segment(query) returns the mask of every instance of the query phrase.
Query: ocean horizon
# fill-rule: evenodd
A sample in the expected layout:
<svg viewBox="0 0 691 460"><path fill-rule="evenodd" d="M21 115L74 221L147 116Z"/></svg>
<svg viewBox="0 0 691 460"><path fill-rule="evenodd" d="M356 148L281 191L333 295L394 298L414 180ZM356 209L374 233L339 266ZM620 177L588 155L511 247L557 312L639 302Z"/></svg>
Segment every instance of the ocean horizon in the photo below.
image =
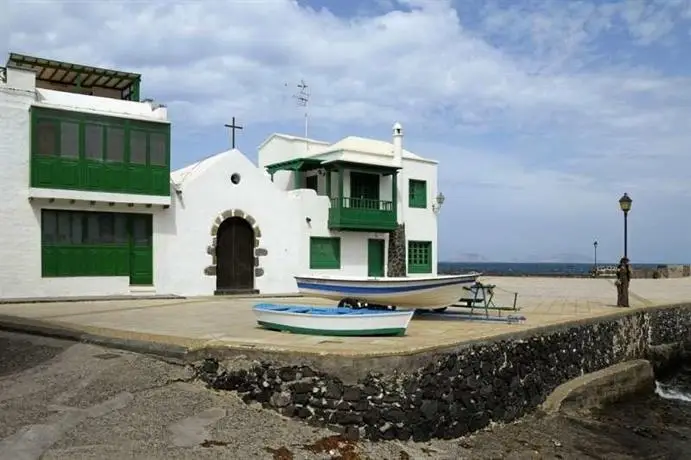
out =
<svg viewBox="0 0 691 460"><path fill-rule="evenodd" d="M441 274L455 274L466 273L476 271L487 275L504 276L589 276L594 264L588 263L532 262L438 262L438 272ZM662 265L671 265L673 264L650 263L632 263L633 268L656 268ZM598 267L617 265L618 262L598 262Z"/></svg>

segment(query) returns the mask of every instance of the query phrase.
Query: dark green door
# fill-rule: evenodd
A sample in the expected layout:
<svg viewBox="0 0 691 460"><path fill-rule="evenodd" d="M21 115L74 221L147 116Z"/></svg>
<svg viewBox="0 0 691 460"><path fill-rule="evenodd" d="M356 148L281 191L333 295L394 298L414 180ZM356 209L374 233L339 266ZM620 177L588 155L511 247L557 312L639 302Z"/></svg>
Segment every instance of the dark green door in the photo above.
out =
<svg viewBox="0 0 691 460"><path fill-rule="evenodd" d="M130 285L153 285L153 257L152 216L145 214L130 214Z"/></svg>
<svg viewBox="0 0 691 460"><path fill-rule="evenodd" d="M368 276L373 277L384 277L384 265L385 261L384 257L385 249L385 243L383 239L368 239Z"/></svg>

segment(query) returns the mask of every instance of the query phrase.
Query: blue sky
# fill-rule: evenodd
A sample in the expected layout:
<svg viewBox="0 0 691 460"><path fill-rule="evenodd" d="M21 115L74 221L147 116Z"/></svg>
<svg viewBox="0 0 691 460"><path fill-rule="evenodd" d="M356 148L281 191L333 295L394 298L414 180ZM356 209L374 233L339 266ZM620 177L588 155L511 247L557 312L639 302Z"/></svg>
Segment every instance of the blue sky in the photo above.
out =
<svg viewBox="0 0 691 460"><path fill-rule="evenodd" d="M174 128L174 168L228 148L229 136L223 125L234 115L245 128L238 136L238 146L254 161L257 147L271 132L302 133L302 114L291 96L302 78L312 87L310 137L333 141L351 135L388 139L394 120L404 124L406 149L440 161L440 187L447 199L440 215L440 258L444 260L530 261L592 261L592 241L599 240L599 259L613 261L622 253L622 216L616 200L626 191L634 200L629 220L629 256L635 262L691 263L691 60L691 0L603 1L530 0L449 1L443 0L317 0L171 1L9 1L9 14L1 18L0 49L143 73L143 95L167 104Z"/></svg>

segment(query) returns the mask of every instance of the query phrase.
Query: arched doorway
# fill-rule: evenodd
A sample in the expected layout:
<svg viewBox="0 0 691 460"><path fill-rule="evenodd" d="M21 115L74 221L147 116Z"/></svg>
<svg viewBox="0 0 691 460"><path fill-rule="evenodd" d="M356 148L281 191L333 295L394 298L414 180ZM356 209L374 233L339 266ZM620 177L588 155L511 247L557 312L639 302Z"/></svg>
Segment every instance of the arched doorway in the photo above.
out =
<svg viewBox="0 0 691 460"><path fill-rule="evenodd" d="M245 219L238 217L230 217L223 221L218 228L216 236L216 256L217 260L216 279L216 294L248 293L254 291L254 232L252 227Z"/></svg>

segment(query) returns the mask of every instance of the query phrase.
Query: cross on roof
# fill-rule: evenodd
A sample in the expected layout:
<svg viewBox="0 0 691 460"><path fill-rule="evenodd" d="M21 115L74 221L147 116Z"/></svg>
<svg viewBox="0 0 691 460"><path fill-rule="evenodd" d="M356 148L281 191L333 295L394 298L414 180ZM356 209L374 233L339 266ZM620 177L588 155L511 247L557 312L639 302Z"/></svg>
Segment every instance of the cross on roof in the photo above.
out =
<svg viewBox="0 0 691 460"><path fill-rule="evenodd" d="M231 148L235 150L235 131L238 130L242 130L243 128L242 126L238 125L236 125L236 121L235 117L232 117L232 121L231 124L225 124L224 126L230 129L231 129Z"/></svg>

